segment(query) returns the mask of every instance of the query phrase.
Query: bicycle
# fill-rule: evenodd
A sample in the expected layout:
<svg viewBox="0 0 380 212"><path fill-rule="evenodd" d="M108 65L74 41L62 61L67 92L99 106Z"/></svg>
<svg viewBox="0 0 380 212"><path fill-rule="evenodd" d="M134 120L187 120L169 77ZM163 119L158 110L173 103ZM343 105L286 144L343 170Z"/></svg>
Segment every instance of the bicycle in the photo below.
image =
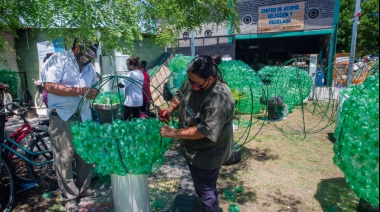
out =
<svg viewBox="0 0 380 212"><path fill-rule="evenodd" d="M32 104L32 96L28 88L24 88L26 89L22 89L20 93L19 104L22 106L28 108L26 109L30 109Z"/></svg>
<svg viewBox="0 0 380 212"><path fill-rule="evenodd" d="M43 100L43 93L44 89L43 85L40 80L33 79L33 81L36 87L37 92L36 93L34 97L34 104L37 109L43 108L42 107L44 103Z"/></svg>
<svg viewBox="0 0 380 212"><path fill-rule="evenodd" d="M50 176L50 174L54 173L53 166L53 158L51 149L49 149L49 144L47 144L43 138L44 134L37 133L33 131L30 131L31 138L27 149L19 143L22 139L18 141L12 139L5 134L5 124L8 120L9 116L14 115L14 112L10 110L6 110L7 105L4 105L0 111L0 139L5 142L0 143L1 150L0 152L1 160L0 177L1 175L0 190L0 207L1 211L11 211L15 196L15 185L19 182L34 182L40 184L42 184L45 178ZM24 108L21 108L21 112L18 113L24 118L24 125L22 126L12 134L19 134L19 139L23 134L25 138L28 127L24 130L18 130L29 124L23 115L28 111ZM25 168L19 168L20 164L25 164ZM15 160L14 156L17 156L16 164L13 163Z"/></svg>
<svg viewBox="0 0 380 212"><path fill-rule="evenodd" d="M18 145L27 144L27 148L32 152L37 151L48 150L50 145L48 138L48 134L46 131L42 130L32 127L25 117L28 110L25 108L20 108L17 113L13 112L13 114L18 115L23 120L23 124L9 136L5 135L5 145L6 145L16 151L20 147L8 140L14 140ZM39 167L34 167L26 162L24 163L20 163L20 157L14 157L14 153L6 148L2 151L8 158L12 163L12 167L17 167L16 173L15 177L21 182L27 182L25 183L40 181L46 178L50 166L46 165ZM31 155L27 154L25 156L34 161L41 160L41 159ZM42 159L52 159L52 154L48 155L44 154ZM22 170L26 170L28 172L23 174ZM43 170L36 171L41 168ZM22 165L24 164L25 168Z"/></svg>

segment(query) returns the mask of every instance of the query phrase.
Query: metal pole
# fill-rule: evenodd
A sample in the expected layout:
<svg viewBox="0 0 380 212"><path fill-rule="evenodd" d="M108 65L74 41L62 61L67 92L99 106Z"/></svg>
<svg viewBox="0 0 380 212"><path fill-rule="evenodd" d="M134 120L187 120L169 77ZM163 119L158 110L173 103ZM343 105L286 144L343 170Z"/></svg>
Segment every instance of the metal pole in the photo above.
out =
<svg viewBox="0 0 380 212"><path fill-rule="evenodd" d="M195 33L192 29L191 34L191 56L193 56L194 58L195 54Z"/></svg>
<svg viewBox="0 0 380 212"><path fill-rule="evenodd" d="M359 15L360 9L360 5L361 1L360 0L356 0L355 11L353 24L352 33L352 37L350 54L349 63L349 69L347 79L347 86L349 86L351 84L352 80L353 67L354 63L356 47L356 42L357 34L358 22L360 14Z"/></svg>

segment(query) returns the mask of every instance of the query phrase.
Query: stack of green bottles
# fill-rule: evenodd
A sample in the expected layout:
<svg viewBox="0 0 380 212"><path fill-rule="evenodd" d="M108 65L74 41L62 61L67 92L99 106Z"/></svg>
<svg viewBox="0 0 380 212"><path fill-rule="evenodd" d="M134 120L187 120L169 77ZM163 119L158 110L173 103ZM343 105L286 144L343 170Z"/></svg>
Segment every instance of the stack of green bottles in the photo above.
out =
<svg viewBox="0 0 380 212"><path fill-rule="evenodd" d="M296 105L302 104L303 100L307 98L310 94L312 87L313 82L311 78L307 72L297 67L285 66L265 66L257 73L263 82L265 82L264 90L264 96L266 100L271 97L280 96L284 98L284 104L289 105L288 111L291 112Z"/></svg>
<svg viewBox="0 0 380 212"><path fill-rule="evenodd" d="M239 112L247 114L253 114L258 112L261 108L259 101L262 91L263 85L260 79L254 70L249 66L241 61L232 60L228 61L223 61L219 66L220 71L224 81L228 83L229 88L233 91L239 93L238 98L236 98L236 107ZM194 57L188 56L178 55L172 59L168 65L168 68L172 71L168 78L168 87L171 94L173 94L180 88L187 78L187 67L190 62Z"/></svg>
<svg viewBox="0 0 380 212"><path fill-rule="evenodd" d="M116 120L111 123L100 124L94 121L76 122L72 122L71 129L74 138L73 141L76 151L87 163L93 163L96 165L94 171L103 175L114 174L125 176L127 174L148 174L158 169L164 160L164 155L168 148L172 145L173 139L161 137L160 132L160 127L164 124L157 119L144 119L140 118L129 121Z"/></svg>
<svg viewBox="0 0 380 212"><path fill-rule="evenodd" d="M190 62L194 57L190 56L184 56L181 54L179 54L172 58L168 65L168 69L169 68L171 72L168 78L167 85L169 89L169 91L172 95L180 88L187 78L187 67Z"/></svg>
<svg viewBox="0 0 380 212"><path fill-rule="evenodd" d="M224 61L218 66L223 76L223 80L227 82L230 89L238 91L240 94L241 98L235 99L236 103L236 107L239 112L247 114L254 114L259 112L261 108L260 100L260 96L262 96L263 83L261 81L259 77L253 69L245 63L241 61L233 60Z"/></svg>
<svg viewBox="0 0 380 212"><path fill-rule="evenodd" d="M375 206L379 206L379 72L373 76L368 77L362 84L356 86L352 86L342 91L341 96L345 94L350 97L344 101L337 126L334 135L336 139L334 146L335 155L333 159L335 164L344 172L346 181L350 187L356 194L360 198L364 199L371 204Z"/></svg>
<svg viewBox="0 0 380 212"><path fill-rule="evenodd" d="M120 92L105 92L101 90L101 91L95 98L93 102L93 103L98 104L123 104L124 100L124 93Z"/></svg>

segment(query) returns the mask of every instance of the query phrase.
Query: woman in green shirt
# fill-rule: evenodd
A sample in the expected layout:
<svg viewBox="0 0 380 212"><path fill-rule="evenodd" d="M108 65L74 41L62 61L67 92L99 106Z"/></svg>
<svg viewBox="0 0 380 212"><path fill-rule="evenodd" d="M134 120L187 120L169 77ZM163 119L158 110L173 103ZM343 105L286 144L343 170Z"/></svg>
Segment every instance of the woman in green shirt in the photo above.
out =
<svg viewBox="0 0 380 212"><path fill-rule="evenodd" d="M190 62L187 69L188 79L174 95L168 108L161 113L162 117L166 115L171 116L177 109L179 112L179 130L168 126L161 127L161 135L165 137L175 138L180 140L180 151L187 160L194 184L195 189L201 201L205 211L215 212L219 210L219 204L216 186L217 179L219 175L219 171L222 164L228 160L232 153L233 127L232 123L234 115L235 102L230 90L227 85L222 79L218 67L211 57L207 55L203 55L195 58Z"/></svg>

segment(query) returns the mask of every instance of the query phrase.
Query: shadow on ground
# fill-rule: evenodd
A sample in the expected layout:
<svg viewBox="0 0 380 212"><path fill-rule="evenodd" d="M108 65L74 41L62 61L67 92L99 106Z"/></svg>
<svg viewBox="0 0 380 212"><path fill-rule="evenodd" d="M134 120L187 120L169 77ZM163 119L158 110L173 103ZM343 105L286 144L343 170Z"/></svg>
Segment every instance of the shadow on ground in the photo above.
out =
<svg viewBox="0 0 380 212"><path fill-rule="evenodd" d="M327 133L327 138L333 143L335 143L336 139L334 136L334 133Z"/></svg>
<svg viewBox="0 0 380 212"><path fill-rule="evenodd" d="M324 212L346 211L350 211L358 205L359 200L354 193L349 187L347 183L344 178L332 178L330 179L325 179L321 180L318 184L317 192L314 196L316 200L318 200Z"/></svg>
<svg viewBox="0 0 380 212"><path fill-rule="evenodd" d="M282 208L278 211L299 211L298 206L302 204L303 203L299 200L293 195L288 195L282 194L282 193L279 189L271 195L267 195L267 196L271 201L268 202L273 202L280 206ZM270 205L270 203L264 203L264 205Z"/></svg>
<svg viewBox="0 0 380 212"><path fill-rule="evenodd" d="M234 202L242 204L249 202L256 202L257 196L253 188L247 187L248 186L243 186L243 182L238 180L238 172L247 168L247 159L253 156L251 150L247 149L243 145L242 150L242 160L238 164L240 165L236 166L232 165L228 165L228 170L221 172L219 178L223 179L227 183L218 189L219 198L227 201L232 203Z"/></svg>
<svg viewBox="0 0 380 212"><path fill-rule="evenodd" d="M272 153L271 149L260 149L256 147L257 148L251 149L247 149L247 154L251 157L255 159L256 161L260 161L262 162L270 160L276 160L280 157L276 154L272 154Z"/></svg>

